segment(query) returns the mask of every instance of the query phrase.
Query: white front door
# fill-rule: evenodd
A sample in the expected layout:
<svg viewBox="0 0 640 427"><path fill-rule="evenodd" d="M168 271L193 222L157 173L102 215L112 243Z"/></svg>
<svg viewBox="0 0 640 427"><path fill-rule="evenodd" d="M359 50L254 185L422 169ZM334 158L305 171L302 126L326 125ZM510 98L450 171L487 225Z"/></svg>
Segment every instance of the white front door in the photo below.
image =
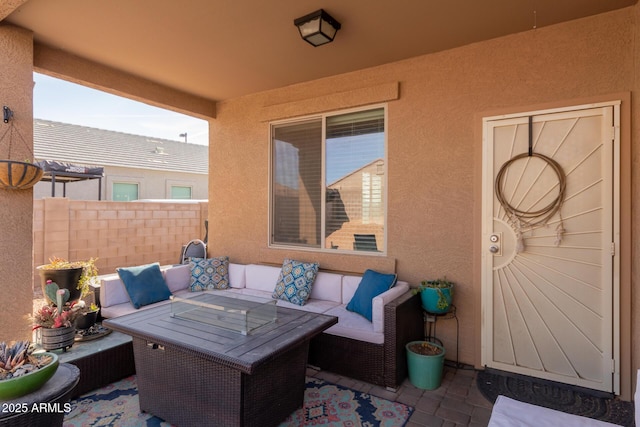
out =
<svg viewBox="0 0 640 427"><path fill-rule="evenodd" d="M617 323L619 274L616 250L619 246L618 195L619 103L607 103L484 119L483 164L482 302L482 364L489 367L619 394L618 331Z"/></svg>

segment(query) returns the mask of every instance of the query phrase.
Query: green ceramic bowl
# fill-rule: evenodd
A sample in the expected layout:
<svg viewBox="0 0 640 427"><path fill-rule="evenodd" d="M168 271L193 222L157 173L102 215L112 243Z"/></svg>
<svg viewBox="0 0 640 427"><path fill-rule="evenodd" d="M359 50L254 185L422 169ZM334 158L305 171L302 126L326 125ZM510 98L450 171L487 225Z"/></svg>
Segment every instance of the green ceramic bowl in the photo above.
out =
<svg viewBox="0 0 640 427"><path fill-rule="evenodd" d="M10 400L27 394L37 390L43 386L55 373L59 365L58 354L46 352L44 353L39 353L36 355L50 355L54 359L46 366L22 376L5 380L0 380L0 400Z"/></svg>

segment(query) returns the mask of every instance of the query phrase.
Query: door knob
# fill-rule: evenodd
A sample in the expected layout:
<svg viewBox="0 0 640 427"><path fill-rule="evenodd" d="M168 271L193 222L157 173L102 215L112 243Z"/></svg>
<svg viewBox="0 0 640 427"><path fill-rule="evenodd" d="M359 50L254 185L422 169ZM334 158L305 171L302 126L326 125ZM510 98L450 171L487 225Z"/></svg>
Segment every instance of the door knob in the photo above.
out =
<svg viewBox="0 0 640 427"><path fill-rule="evenodd" d="M492 245L489 247L489 251L492 253L498 253L500 249L498 245Z"/></svg>

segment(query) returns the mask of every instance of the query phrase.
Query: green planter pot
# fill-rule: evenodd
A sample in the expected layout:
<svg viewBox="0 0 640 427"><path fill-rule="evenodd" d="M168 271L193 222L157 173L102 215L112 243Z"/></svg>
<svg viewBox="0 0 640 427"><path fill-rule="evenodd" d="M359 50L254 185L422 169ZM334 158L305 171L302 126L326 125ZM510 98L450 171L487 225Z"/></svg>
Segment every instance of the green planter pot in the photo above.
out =
<svg viewBox="0 0 640 427"><path fill-rule="evenodd" d="M440 349L441 353L437 355L427 355L419 354L411 350L412 345L420 345L426 341L413 341L406 344L408 368L410 381L415 387L426 390L434 390L440 387L442 378L445 355L445 349L440 345L433 343L428 343Z"/></svg>
<svg viewBox="0 0 640 427"><path fill-rule="evenodd" d="M52 361L47 365L29 373L18 377L5 380L0 380L0 400L5 400L14 399L37 390L43 386L55 373L59 365L58 356L54 353L40 353L44 355L52 356Z"/></svg>
<svg viewBox="0 0 640 427"><path fill-rule="evenodd" d="M428 287L421 290L420 292L423 308L430 313L440 314L447 313L450 308L452 300L452 287L448 288L428 288Z"/></svg>

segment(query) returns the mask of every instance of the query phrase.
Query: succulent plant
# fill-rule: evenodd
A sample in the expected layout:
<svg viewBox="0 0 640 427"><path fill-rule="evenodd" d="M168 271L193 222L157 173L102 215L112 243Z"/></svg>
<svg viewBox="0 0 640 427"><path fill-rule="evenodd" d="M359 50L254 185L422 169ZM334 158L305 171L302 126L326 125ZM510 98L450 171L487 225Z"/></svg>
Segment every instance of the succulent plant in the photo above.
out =
<svg viewBox="0 0 640 427"><path fill-rule="evenodd" d="M28 355L29 345L29 341L18 341L12 346L7 345L4 341L0 343L0 370L12 372L20 366L24 364Z"/></svg>
<svg viewBox="0 0 640 427"><path fill-rule="evenodd" d="M0 380L8 379L20 376L28 373L47 365L53 360L51 355L46 354L38 356L31 355L30 341L16 341L13 345L9 345L4 342L0 342Z"/></svg>

